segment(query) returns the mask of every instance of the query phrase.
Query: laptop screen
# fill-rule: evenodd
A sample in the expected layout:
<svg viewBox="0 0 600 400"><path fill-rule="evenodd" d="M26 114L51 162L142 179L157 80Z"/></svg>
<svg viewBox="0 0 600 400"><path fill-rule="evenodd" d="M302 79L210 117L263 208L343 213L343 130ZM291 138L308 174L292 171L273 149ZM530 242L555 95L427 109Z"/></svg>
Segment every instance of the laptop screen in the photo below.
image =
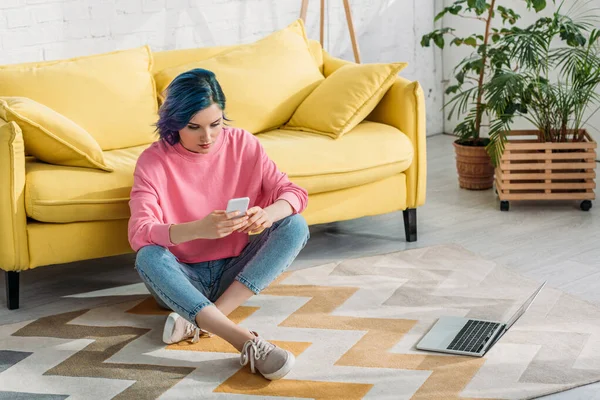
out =
<svg viewBox="0 0 600 400"><path fill-rule="evenodd" d="M506 323L505 330L508 330L524 313L529 307L530 305L541 290L545 286L546 282L544 282L527 300L516 312L508 322Z"/></svg>

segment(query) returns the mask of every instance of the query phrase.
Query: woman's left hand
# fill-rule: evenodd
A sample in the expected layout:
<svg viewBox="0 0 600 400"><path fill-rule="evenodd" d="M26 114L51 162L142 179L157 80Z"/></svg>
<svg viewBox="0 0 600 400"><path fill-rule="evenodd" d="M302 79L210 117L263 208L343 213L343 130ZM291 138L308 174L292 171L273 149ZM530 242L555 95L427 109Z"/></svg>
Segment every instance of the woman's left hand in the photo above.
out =
<svg viewBox="0 0 600 400"><path fill-rule="evenodd" d="M237 232L244 233L254 233L258 231L261 231L272 226L273 222L268 212L260 207L256 206L249 209L245 214L250 217L245 226Z"/></svg>

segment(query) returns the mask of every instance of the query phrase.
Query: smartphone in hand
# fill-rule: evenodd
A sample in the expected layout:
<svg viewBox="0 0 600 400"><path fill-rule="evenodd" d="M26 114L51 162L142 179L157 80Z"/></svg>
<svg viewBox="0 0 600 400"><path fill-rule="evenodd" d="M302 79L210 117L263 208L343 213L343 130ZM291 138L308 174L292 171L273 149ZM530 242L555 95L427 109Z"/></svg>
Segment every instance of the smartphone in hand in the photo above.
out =
<svg viewBox="0 0 600 400"><path fill-rule="evenodd" d="M226 212L229 213L236 211L240 211L240 214L233 218L238 218L243 217L248 209L250 200L249 197L244 197L242 198L235 198L229 200L227 205Z"/></svg>

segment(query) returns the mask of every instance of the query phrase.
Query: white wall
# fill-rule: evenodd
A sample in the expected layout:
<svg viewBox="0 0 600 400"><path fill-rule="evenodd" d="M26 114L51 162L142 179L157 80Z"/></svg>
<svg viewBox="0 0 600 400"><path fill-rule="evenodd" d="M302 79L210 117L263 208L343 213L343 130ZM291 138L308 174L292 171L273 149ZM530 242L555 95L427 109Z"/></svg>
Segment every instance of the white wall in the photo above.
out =
<svg viewBox="0 0 600 400"><path fill-rule="evenodd" d="M550 16L556 9L555 5L549 0L546 10L537 14L533 11L528 11L523 0L502 0L502 5L513 9L522 17L518 24L522 28L530 25L543 16ZM453 75L453 69L464 57L471 52L464 46L459 47L454 46L445 48L443 52L443 60L444 70L443 74L446 85L454 84ZM457 35L469 35L473 33L484 34L484 23L479 21L460 18L455 16L448 16L443 19L443 26L457 28ZM589 121L586 127L588 131L595 139L598 143L600 140L600 112L597 112ZM580 1L582 8L575 14L584 13L582 14L591 13L591 9L596 9L597 14L600 0L596 0L596 4L592 1ZM450 121L445 120L444 128L446 133L452 132L459 120L454 118ZM519 120L515 126L518 129L533 129L532 125L524 120ZM454 2L450 0L443 0L446 6L450 5ZM598 91L600 96L600 87ZM570 4L574 4L572 0Z"/></svg>
<svg viewBox="0 0 600 400"><path fill-rule="evenodd" d="M300 0L0 0L0 64L57 59L103 52L149 44L155 50L208 46L251 42L286 26L299 17ZM411 64L401 75L420 82L426 92L428 111L428 134L443 132L443 119L439 111L442 103L441 72L441 54L431 49L422 49L419 45L421 35L433 29L434 0L352 0L351 5L363 62L407 61ZM348 34L342 0L328 0L329 29L325 47L333 55L352 60L353 54ZM312 0L309 4L307 27L309 37L319 40L319 0Z"/></svg>

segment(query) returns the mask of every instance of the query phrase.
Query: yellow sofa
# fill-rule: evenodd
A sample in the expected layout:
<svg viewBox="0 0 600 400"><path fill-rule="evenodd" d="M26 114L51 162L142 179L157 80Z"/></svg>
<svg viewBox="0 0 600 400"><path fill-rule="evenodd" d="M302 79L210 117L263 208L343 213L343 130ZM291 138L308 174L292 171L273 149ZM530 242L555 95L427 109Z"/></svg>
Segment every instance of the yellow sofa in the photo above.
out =
<svg viewBox="0 0 600 400"><path fill-rule="evenodd" d="M41 162L25 153L23 133L18 123L0 120L0 268L5 271L8 309L18 309L19 273L37 267L123 254L132 252L127 239L128 203L133 171L137 157L150 143L103 151L104 158L115 171L107 172L89 168L62 166ZM426 187L426 144L424 95L419 83L399 77L365 121L338 140L314 133L279 129L257 134L268 154L292 180L309 191L309 205L303 214L310 225L351 219L403 210L407 241L416 241L416 208L424 203ZM197 50L178 50L154 53L153 73L201 57L210 57L227 48L220 47ZM329 56L315 40L309 42L321 73L327 76L348 62Z"/></svg>

